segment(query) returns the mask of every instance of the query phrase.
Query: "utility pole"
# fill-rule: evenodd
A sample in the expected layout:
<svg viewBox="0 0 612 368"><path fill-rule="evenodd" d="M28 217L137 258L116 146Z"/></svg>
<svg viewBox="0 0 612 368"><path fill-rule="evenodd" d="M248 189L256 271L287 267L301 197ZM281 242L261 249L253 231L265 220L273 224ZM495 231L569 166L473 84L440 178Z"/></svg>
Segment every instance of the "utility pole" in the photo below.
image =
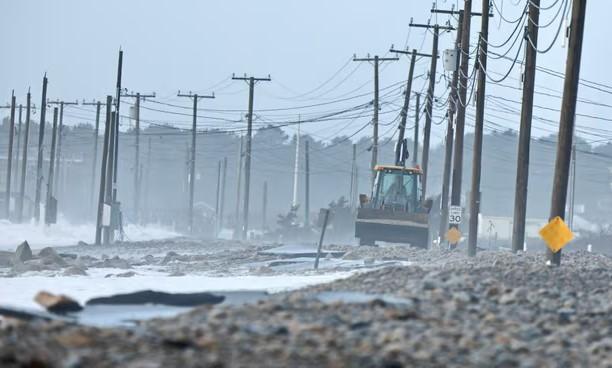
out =
<svg viewBox="0 0 612 368"><path fill-rule="evenodd" d="M39 130L38 152L37 159L37 169L36 186L34 208L34 215L36 222L40 222L40 212L41 190L42 182L43 178L42 174L43 162L43 153L45 122L47 102L47 87L48 81L45 73L43 80L41 108Z"/></svg>
<svg viewBox="0 0 612 368"><path fill-rule="evenodd" d="M239 238L240 232L240 217L239 210L240 212L241 193L243 158L243 152L244 138L242 135L240 138L240 142L237 161L237 186L235 210L235 225L233 237L235 240Z"/></svg>
<svg viewBox="0 0 612 368"><path fill-rule="evenodd" d="M114 167L117 167L114 163L116 150L114 146L118 143L115 136L119 133L116 131L117 126L115 120L117 118L115 113L108 107L112 107L112 102L107 106L107 111L110 115L110 128L108 148L108 157L106 166L105 181L106 179L105 190L105 194L104 203L107 208L110 208L110 225L103 227L103 243L107 245L114 241L113 212L113 207L115 203L113 196L114 189L113 186L116 181L114 177Z"/></svg>
<svg viewBox="0 0 612 368"><path fill-rule="evenodd" d="M266 219L267 211L267 206L268 188L267 181L264 181L263 188L263 194L262 215L262 230L265 231L267 227L267 217Z"/></svg>
<svg viewBox="0 0 612 368"><path fill-rule="evenodd" d="M413 143L413 166L416 167L418 163L418 158L419 136L419 122L420 100L420 93L415 93L416 98L415 105L415 123ZM423 182L424 184L425 175L423 175ZM424 192L423 195L424 197Z"/></svg>
<svg viewBox="0 0 612 368"><path fill-rule="evenodd" d="M21 179L19 192L19 196L17 204L17 222L21 223L23 219L23 208L25 193L25 186L27 169L28 151L28 146L30 123L31 95L29 88L28 90L26 104L26 117L24 137L23 152L21 167Z"/></svg>
<svg viewBox="0 0 612 368"><path fill-rule="evenodd" d="M47 186L45 208L45 224L48 225L55 222L56 212L57 208L56 204L56 200L53 194L54 176L54 170L56 150L58 121L58 109L56 106L53 110L53 116L52 135L50 156L49 165L49 171L47 181Z"/></svg>
<svg viewBox="0 0 612 368"><path fill-rule="evenodd" d="M215 238L218 237L219 231L219 227L220 219L219 221L220 207L221 181L222 169L222 165L221 161L218 161L218 169L216 194L215 215L215 228L214 230L215 234Z"/></svg>
<svg viewBox="0 0 612 368"><path fill-rule="evenodd" d="M512 248L513 252L523 251L525 242L525 227L527 204L531 130L536 70L536 65L538 38L538 29L540 6L540 0L531 0L529 4L527 27L524 41L526 46L525 67L523 82L523 89L518 151L513 224L512 243ZM530 43L529 39L533 43L533 47Z"/></svg>
<svg viewBox="0 0 612 368"><path fill-rule="evenodd" d="M235 80L240 80L247 81L249 86L248 122L247 131L245 166L245 189L244 193L242 233L242 239L247 240L248 227L249 205L250 183L251 157L252 124L253 116L253 111L254 89L256 83L263 81L271 81L270 75L265 78L245 77L235 77L233 74L232 79Z"/></svg>
<svg viewBox="0 0 612 368"><path fill-rule="evenodd" d="M454 158L452 180L451 202L452 206L461 206L462 181L464 131L467 101L467 81L469 65L469 43L471 20L471 16L472 0L464 0L464 16L462 24L462 35L460 55L461 55L461 61L459 71L459 85L457 99L458 106L454 148ZM450 227L459 228L459 224L451 224ZM454 244L450 247L455 248L457 244Z"/></svg>
<svg viewBox="0 0 612 368"><path fill-rule="evenodd" d="M204 98L211 99L215 98L214 94L210 95L203 95L193 94L190 92L187 94L183 94L179 91L177 95L179 97L185 97L193 99L193 119L192 128L191 151L191 156L189 162L190 166L189 167L190 171L189 178L189 194L188 217L188 222L189 232L193 234L194 199L195 170L196 154L196 144L197 122L197 112L198 100Z"/></svg>
<svg viewBox="0 0 612 368"><path fill-rule="evenodd" d="M12 176L14 181L13 186L17 189L19 178L19 157L21 141L22 129L22 115L23 105L19 103L18 123L18 127L16 132L17 140L17 144L16 149L14 152L15 168L14 172ZM15 210L16 208L17 198L15 200Z"/></svg>
<svg viewBox="0 0 612 368"><path fill-rule="evenodd" d="M428 169L431 131L431 126L433 114L433 105L436 80L437 66L437 61L439 57L439 36L440 30L445 31L453 31L456 29L451 26L441 26L437 24L433 25L425 24L415 24L411 22L410 27L423 28L428 29L433 28L433 36L432 51L430 57L429 83L428 88L425 107L426 117L424 129L422 164L423 175L422 176L422 198L425 199L427 191L427 187Z"/></svg>
<svg viewBox="0 0 612 368"><path fill-rule="evenodd" d="M457 95L458 73L457 68L454 68L451 85L451 90L449 98L449 105L447 113L447 131L445 149L444 167L443 174L441 198L441 212L439 234L439 244L441 244L443 238L448 228L449 212L449 198L452 162L452 158L454 142L454 117L457 107ZM462 37L464 15L463 11L459 11L458 20L457 32L455 44L456 51L459 47Z"/></svg>
<svg viewBox="0 0 612 368"><path fill-rule="evenodd" d="M150 198L149 196L151 183L151 158L152 154L151 145L151 137L148 138L147 157L147 163L146 178L144 194L146 221L151 221L151 217Z"/></svg>
<svg viewBox="0 0 612 368"><path fill-rule="evenodd" d="M119 136L120 130L119 128L121 115L120 114L121 87L122 77L123 51L120 48L118 59L116 90L114 119L113 117L112 122L115 125L114 130L114 139L112 147L114 151L112 163L113 163L112 184L112 195L111 226L108 233L112 233L114 239L114 231L118 229L119 231L119 238L123 239L122 217L120 205L117 199L117 192L118 188L117 183L118 178L119 144Z"/></svg>
<svg viewBox="0 0 612 368"><path fill-rule="evenodd" d="M574 229L575 202L576 182L576 173L577 175L576 166L576 155L577 153L576 148L576 144L573 144L572 151L571 166L570 177L571 175L570 189L568 194L570 197L568 208L568 219L567 223L569 228L572 230Z"/></svg>
<svg viewBox="0 0 612 368"><path fill-rule="evenodd" d="M356 177L356 151L357 149L356 144L352 144L352 159L351 174L349 190L349 196L348 194L350 208L354 210L356 203L355 205Z"/></svg>
<svg viewBox="0 0 612 368"><path fill-rule="evenodd" d="M586 7L586 0L572 0L572 17L565 77L557 148L551 205L550 219L557 217L564 218L568 183L568 176L573 142L573 138L581 61ZM548 260L554 265L559 266L561 259L561 251L554 253L547 249Z"/></svg>
<svg viewBox="0 0 612 368"><path fill-rule="evenodd" d="M90 197L90 204L93 212L93 206L95 194L96 170L97 166L98 141L99 135L99 124L101 108L101 104L100 101L87 102L83 101L82 105L86 106L88 105L92 105L96 106L96 115L94 131L93 138L93 148L92 165Z"/></svg>
<svg viewBox="0 0 612 368"><path fill-rule="evenodd" d="M219 219L219 228L220 232L223 228L224 224L224 217L225 197L225 193L227 168L227 157L224 157L223 161L222 176L222 182L220 198Z"/></svg>
<svg viewBox="0 0 612 368"><path fill-rule="evenodd" d="M489 16L482 16L481 29L479 41L478 64L477 100L475 128L473 150L472 177L470 200L470 211L468 241L468 256L472 257L476 255L478 235L478 216L480 212L480 208L481 194L480 190L483 134L484 126L485 93L486 81L489 20ZM482 1L482 14L489 14L489 8L490 4L488 0Z"/></svg>
<svg viewBox="0 0 612 368"><path fill-rule="evenodd" d="M305 204L304 209L305 213L304 218L304 224L306 228L310 226L309 216L310 208L310 175L309 152L309 141L306 139L304 143L305 145L304 149L305 151Z"/></svg>
<svg viewBox="0 0 612 368"><path fill-rule="evenodd" d="M371 173L371 182L373 186L375 176L375 171L374 169L378 160L378 133L379 111L379 66L381 62L390 61L396 61L400 59L396 57L388 58L382 58L376 55L372 58L369 55L365 58L361 58L353 57L353 61L358 62L373 62L374 68L374 90L373 113L373 139L372 150Z"/></svg>
<svg viewBox="0 0 612 368"><path fill-rule="evenodd" d="M57 101L48 101L49 105L60 105L59 120L59 124L57 142L57 152L55 160L55 170L58 174L54 177L54 187L57 192L55 196L59 197L60 192L59 181L61 171L60 170L61 151L63 130L63 123L64 105L78 105L78 102L68 102L56 100Z"/></svg>
<svg viewBox="0 0 612 368"><path fill-rule="evenodd" d="M108 158L111 144L111 138L110 133L112 121L110 116L112 107L112 96L107 96L104 134L102 160L100 170L100 180L98 202L96 218L96 225L95 244L100 245L102 240L103 218L104 213L105 197L107 191L106 186L108 182L106 177L107 167L109 164ZM98 104L98 106L98 112L100 105Z"/></svg>
<svg viewBox="0 0 612 368"><path fill-rule="evenodd" d="M300 137L300 118L298 117L297 131L296 138L295 147L294 170L293 185L292 207L297 208L298 204L298 185L299 163L299 159Z"/></svg>
<svg viewBox="0 0 612 368"><path fill-rule="evenodd" d="M404 103L402 109L400 113L401 117L399 128L398 137L396 144L395 151L395 164L398 166L403 166L405 163L402 162L402 153L404 145L404 141L405 129L407 118L411 93L416 57L418 54L416 49L413 49L411 53L411 59L408 76L406 89L404 92ZM390 52L404 53L408 53L403 51L395 50L391 48Z"/></svg>
<svg viewBox="0 0 612 368"><path fill-rule="evenodd" d="M13 90L11 100L10 116L9 135L9 141L7 157L6 187L5 194L5 218L10 220L10 209L11 187L12 162L13 154L14 129L15 125L15 116L16 98Z"/></svg>
<svg viewBox="0 0 612 368"><path fill-rule="evenodd" d="M140 175L140 108L141 100L145 100L147 98L154 98L156 97L155 93L145 94L130 92L132 93L123 93L121 97L130 97L135 98L135 102L134 106L135 110L135 127L134 131L135 137L135 150L134 173L134 188L133 192L134 208L134 220L137 224L139 222L140 206L140 192L141 190Z"/></svg>

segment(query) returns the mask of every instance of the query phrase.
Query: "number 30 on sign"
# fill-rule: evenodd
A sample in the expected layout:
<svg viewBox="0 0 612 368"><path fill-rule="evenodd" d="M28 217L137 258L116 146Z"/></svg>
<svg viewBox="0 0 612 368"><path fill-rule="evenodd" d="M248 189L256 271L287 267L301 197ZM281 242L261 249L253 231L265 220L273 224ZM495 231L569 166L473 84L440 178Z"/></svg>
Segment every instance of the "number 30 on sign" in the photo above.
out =
<svg viewBox="0 0 612 368"><path fill-rule="evenodd" d="M449 223L452 224L461 224L462 220L462 210L461 206L450 206L449 211Z"/></svg>

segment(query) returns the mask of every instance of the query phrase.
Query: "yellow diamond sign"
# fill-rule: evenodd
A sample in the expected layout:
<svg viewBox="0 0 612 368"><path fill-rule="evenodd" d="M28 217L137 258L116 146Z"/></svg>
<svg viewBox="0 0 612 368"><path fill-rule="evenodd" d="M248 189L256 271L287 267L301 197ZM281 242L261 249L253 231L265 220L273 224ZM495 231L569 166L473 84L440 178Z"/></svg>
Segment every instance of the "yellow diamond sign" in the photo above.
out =
<svg viewBox="0 0 612 368"><path fill-rule="evenodd" d="M572 232L563 220L558 216L551 220L548 224L541 229L539 233L541 237L546 243L550 250L554 253L558 252L560 250L568 243L572 240L574 236Z"/></svg>
<svg viewBox="0 0 612 368"><path fill-rule="evenodd" d="M457 228L453 227L446 232L446 239L452 244L457 244L461 238L461 233Z"/></svg>

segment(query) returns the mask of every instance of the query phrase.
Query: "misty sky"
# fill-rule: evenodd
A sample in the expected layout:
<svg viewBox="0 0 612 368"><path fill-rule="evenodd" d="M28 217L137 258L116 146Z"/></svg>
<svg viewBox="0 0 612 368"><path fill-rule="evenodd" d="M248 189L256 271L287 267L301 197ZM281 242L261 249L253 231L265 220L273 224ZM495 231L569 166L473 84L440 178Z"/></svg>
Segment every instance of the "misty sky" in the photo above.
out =
<svg viewBox="0 0 612 368"><path fill-rule="evenodd" d="M227 127L240 119L248 103L246 83L230 80L232 73L272 77L272 82L258 84L255 95L256 121L262 124L296 119L298 114L308 118L367 102L371 97L373 70L369 64L349 61L353 54L364 57L367 53L385 55L391 44L431 52L431 34L421 29L409 31L408 22L437 22L430 12L433 2L420 0L388 1L339 0L329 1L259 1L237 0L211 1L110 0L104 1L78 0L5 0L0 16L0 30L3 37L3 56L0 61L0 104L9 103L11 89L15 89L19 103L25 103L27 88L31 86L34 102L39 106L42 75L47 72L49 79L48 98L53 99L103 99L105 95L114 93L118 48L124 49L124 88L145 93L156 92L158 102L190 106L190 100L176 98L177 90L205 93L215 92L217 100L202 100L200 107L221 110L201 113L211 119L200 118L201 127ZM612 8L609 1L590 0L588 6L581 78L612 86L609 68L608 16ZM520 110L519 66L501 86L488 83L487 94L511 100L487 103L489 124L486 130L518 129L519 115L502 111L509 108ZM304 125L301 129L319 138L331 138L337 134L352 135L371 118L371 111L364 112L352 121L329 121ZM553 120L547 123L534 120L533 133L539 136L556 132L560 99L537 94L535 115ZM402 96L397 91L382 98L381 125L381 135L392 136ZM589 141L600 142L608 137L609 121L578 116L578 134ZM409 60L403 56L400 61L381 67L381 88L406 80ZM558 40L549 53L538 55L538 65L564 72L566 51ZM188 128L190 116L142 109L141 118ZM497 11L491 20L490 43L499 44L508 38L515 26L502 20ZM562 79L538 73L537 91L561 95ZM67 108L65 120L67 124L89 122L95 115L90 107ZM517 19L525 1L495 0L507 20ZM580 103L577 112L598 117L608 117L611 108ZM580 87L580 97L605 104L611 93ZM557 29L559 17L549 27L540 29L540 49L548 46ZM489 71L505 73L512 62L504 60L489 60ZM546 25L555 15L562 1L541 14L540 25ZM146 102L142 106L187 114L190 110ZM440 64L436 94L444 101L446 84ZM440 50L450 48L455 39L454 32L441 36ZM433 125L432 138L438 144L444 135L445 124ZM463 7L463 1L438 0L438 8ZM420 59L414 75L423 75L429 69L429 59ZM472 47L475 42L481 22L475 16L472 23ZM426 79L418 78L412 90L424 91ZM438 23L457 22L447 16L438 16ZM304 94L318 87L337 72L335 78L312 93ZM433 121L439 123L444 112L437 110ZM555 0L542 0L542 8L552 5ZM473 119L468 111L468 131L472 130ZM364 96L340 102L334 100L358 95ZM474 11L480 11L481 1L474 1ZM291 108L321 103L327 104L308 108ZM369 128L355 136L370 135ZM9 110L1 109L0 116L6 116ZM125 113L132 100L126 98ZM514 59L516 48L507 54ZM264 111L277 108L290 108L285 110Z"/></svg>

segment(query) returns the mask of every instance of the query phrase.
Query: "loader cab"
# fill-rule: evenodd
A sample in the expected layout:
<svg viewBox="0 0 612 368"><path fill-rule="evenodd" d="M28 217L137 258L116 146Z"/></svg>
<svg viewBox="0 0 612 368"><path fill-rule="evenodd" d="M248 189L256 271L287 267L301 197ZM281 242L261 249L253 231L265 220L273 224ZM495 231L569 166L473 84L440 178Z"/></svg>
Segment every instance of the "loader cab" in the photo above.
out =
<svg viewBox="0 0 612 368"><path fill-rule="evenodd" d="M388 210L406 212L420 212L423 208L421 201L422 190L421 185L422 170L418 167L414 168L408 168L397 166L377 165L375 168L376 175L371 198L369 205L371 208Z"/></svg>

